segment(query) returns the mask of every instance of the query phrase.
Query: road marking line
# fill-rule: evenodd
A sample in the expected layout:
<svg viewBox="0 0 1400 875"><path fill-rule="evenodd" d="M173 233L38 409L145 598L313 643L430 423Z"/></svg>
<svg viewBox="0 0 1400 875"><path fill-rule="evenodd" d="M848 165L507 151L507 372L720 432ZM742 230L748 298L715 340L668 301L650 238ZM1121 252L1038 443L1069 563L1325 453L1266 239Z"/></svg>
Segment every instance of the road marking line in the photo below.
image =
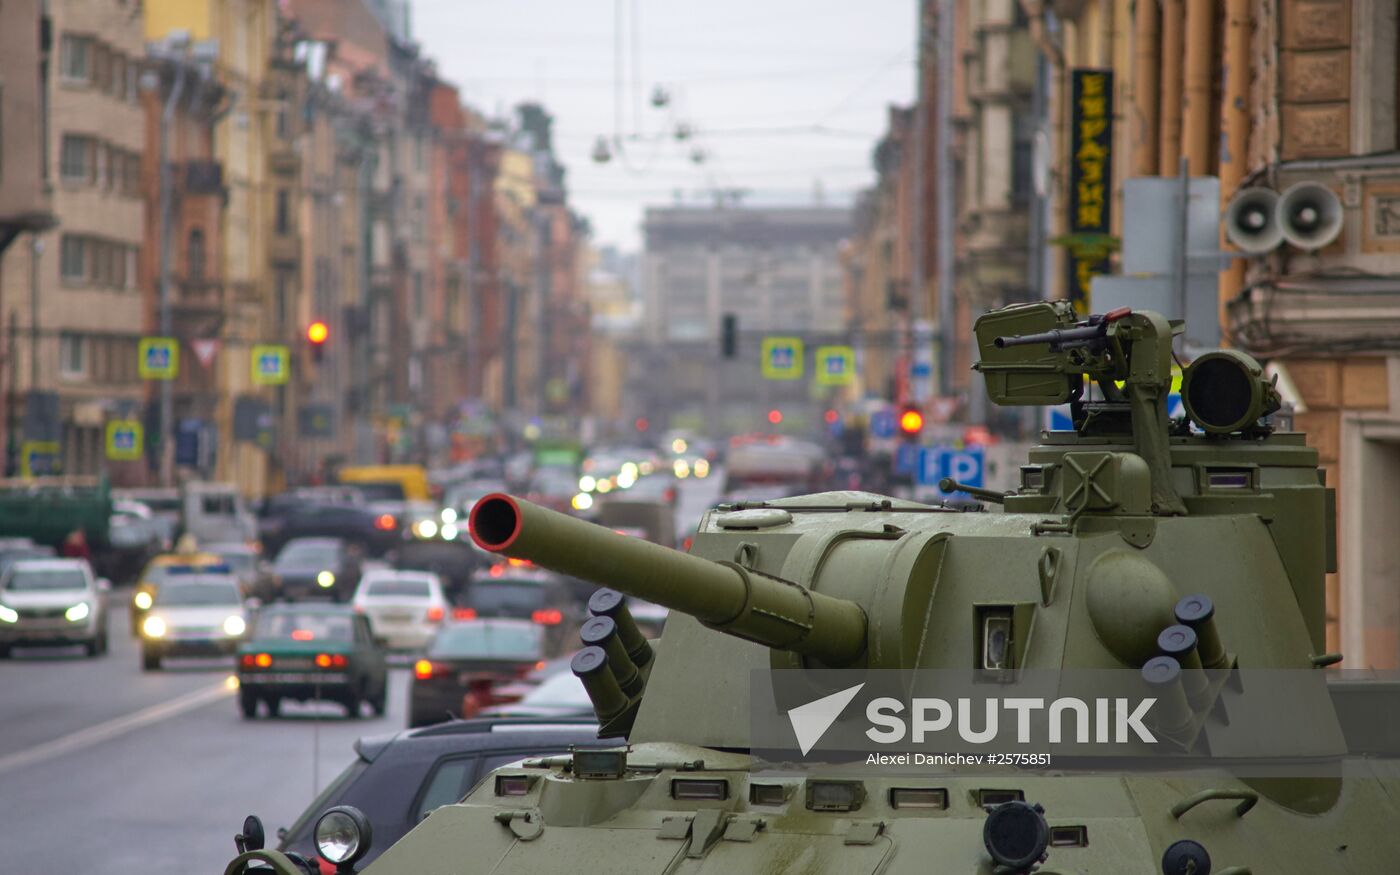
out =
<svg viewBox="0 0 1400 875"><path fill-rule="evenodd" d="M200 708L234 694L234 689L221 682L218 686L200 689L129 714L114 718L18 752L0 758L0 774L47 760L110 740L128 732L182 713Z"/></svg>

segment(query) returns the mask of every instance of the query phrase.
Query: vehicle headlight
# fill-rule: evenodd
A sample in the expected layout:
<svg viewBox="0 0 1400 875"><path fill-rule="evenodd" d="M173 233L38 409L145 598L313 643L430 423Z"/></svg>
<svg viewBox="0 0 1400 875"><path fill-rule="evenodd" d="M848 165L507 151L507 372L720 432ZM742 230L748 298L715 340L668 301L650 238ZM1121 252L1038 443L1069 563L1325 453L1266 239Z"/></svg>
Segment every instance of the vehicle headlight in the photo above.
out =
<svg viewBox="0 0 1400 875"><path fill-rule="evenodd" d="M598 480L594 477L589 475L584 475L579 480L578 487L583 492L591 492L596 488Z"/></svg>
<svg viewBox="0 0 1400 875"><path fill-rule="evenodd" d="M159 638L164 636L166 632L166 624L162 618L158 616L149 616L143 621L142 630L147 637L154 638Z"/></svg>
<svg viewBox="0 0 1400 875"><path fill-rule="evenodd" d="M442 510L440 515L444 525L449 525L454 523L457 521L458 517L457 511L453 508L448 507Z"/></svg>
<svg viewBox="0 0 1400 875"><path fill-rule="evenodd" d="M143 590L136 593L133 599L134 606L140 610L149 610L153 603L153 599L151 593Z"/></svg>
<svg viewBox="0 0 1400 875"><path fill-rule="evenodd" d="M19 617L18 613L12 609L4 605L0 605L0 621L8 623L16 623Z"/></svg>
<svg viewBox="0 0 1400 875"><path fill-rule="evenodd" d="M338 866L352 864L369 850L372 837L370 821L359 809L349 805L334 807L326 811L316 822L314 833L317 850L321 857Z"/></svg>
<svg viewBox="0 0 1400 875"><path fill-rule="evenodd" d="M414 526L414 531L420 538L429 539L434 538L438 531L438 527L435 521L427 519L418 521Z"/></svg>
<svg viewBox="0 0 1400 875"><path fill-rule="evenodd" d="M590 509L593 505L594 501L592 496L586 492L582 492L575 495L571 501L571 505L574 509L582 511Z"/></svg>
<svg viewBox="0 0 1400 875"><path fill-rule="evenodd" d="M459 534L458 526L454 523L445 523L441 529L441 535L446 540L455 540Z"/></svg>
<svg viewBox="0 0 1400 875"><path fill-rule="evenodd" d="M66 619L72 622L79 622L87 618L90 613L90 605L86 602L80 602L67 609L65 613Z"/></svg>
<svg viewBox="0 0 1400 875"><path fill-rule="evenodd" d="M319 586L323 588L329 588L334 584L336 579L334 573L329 570L323 570L317 574L316 581Z"/></svg>
<svg viewBox="0 0 1400 875"><path fill-rule="evenodd" d="M236 615L232 615L225 620L222 627L224 632L229 636L240 636L246 631L246 624L242 616Z"/></svg>

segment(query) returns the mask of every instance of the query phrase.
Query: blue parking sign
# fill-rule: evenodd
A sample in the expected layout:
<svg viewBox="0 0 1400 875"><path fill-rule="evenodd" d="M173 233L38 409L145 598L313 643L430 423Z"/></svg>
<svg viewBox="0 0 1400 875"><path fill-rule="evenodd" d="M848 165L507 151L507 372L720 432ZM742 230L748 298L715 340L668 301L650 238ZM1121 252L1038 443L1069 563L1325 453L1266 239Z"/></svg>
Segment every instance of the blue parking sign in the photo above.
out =
<svg viewBox="0 0 1400 875"><path fill-rule="evenodd" d="M963 485L977 487L984 487L984 456L982 448L974 446L959 450L949 447L939 447L927 448L921 453L917 472L919 485L936 485L944 478L951 478Z"/></svg>

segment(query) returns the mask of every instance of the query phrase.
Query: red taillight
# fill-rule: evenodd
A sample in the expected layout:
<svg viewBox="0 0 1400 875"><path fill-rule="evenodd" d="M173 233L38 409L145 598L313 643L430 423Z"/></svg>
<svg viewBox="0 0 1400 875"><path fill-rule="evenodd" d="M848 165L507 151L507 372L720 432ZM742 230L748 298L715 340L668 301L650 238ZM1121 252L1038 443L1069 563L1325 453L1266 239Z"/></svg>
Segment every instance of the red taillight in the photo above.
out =
<svg viewBox="0 0 1400 875"><path fill-rule="evenodd" d="M383 531L392 530L396 525L396 518L391 514L386 513L378 516L375 520L374 524L376 529Z"/></svg>
<svg viewBox="0 0 1400 875"><path fill-rule="evenodd" d="M260 668L266 668L271 666L273 662L271 655L266 653L258 653L255 658L255 665Z"/></svg>
<svg viewBox="0 0 1400 875"><path fill-rule="evenodd" d="M328 654L322 653L315 656L315 664L321 668L343 668L347 666L348 662L347 658L341 654Z"/></svg>
<svg viewBox="0 0 1400 875"><path fill-rule="evenodd" d="M436 667L431 661L424 659L420 659L414 663L414 674L417 679L424 680L429 679L434 675Z"/></svg>
<svg viewBox="0 0 1400 875"><path fill-rule="evenodd" d="M472 608L453 608L453 620L472 620L477 618L477 611Z"/></svg>
<svg viewBox="0 0 1400 875"><path fill-rule="evenodd" d="M254 654L243 654L240 661L243 668L251 668L255 666L256 663Z"/></svg>
<svg viewBox="0 0 1400 875"><path fill-rule="evenodd" d="M433 606L428 609L426 616L427 622L440 622L444 619L445 613L444 608L437 606Z"/></svg>
<svg viewBox="0 0 1400 875"><path fill-rule="evenodd" d="M682 543L682 550L685 552L689 552L693 544L693 537L686 537Z"/></svg>
<svg viewBox="0 0 1400 875"><path fill-rule="evenodd" d="M538 624L547 625L556 625L563 621L562 612L557 609L543 609L532 612L532 621Z"/></svg>
<svg viewBox="0 0 1400 875"><path fill-rule="evenodd" d="M489 573L491 577L501 577L504 573L504 566L500 565L493 565L490 569Z"/></svg>
<svg viewBox="0 0 1400 875"><path fill-rule="evenodd" d="M293 640L300 641L310 641L314 640L314 632L310 630L297 629L292 631L291 636Z"/></svg>

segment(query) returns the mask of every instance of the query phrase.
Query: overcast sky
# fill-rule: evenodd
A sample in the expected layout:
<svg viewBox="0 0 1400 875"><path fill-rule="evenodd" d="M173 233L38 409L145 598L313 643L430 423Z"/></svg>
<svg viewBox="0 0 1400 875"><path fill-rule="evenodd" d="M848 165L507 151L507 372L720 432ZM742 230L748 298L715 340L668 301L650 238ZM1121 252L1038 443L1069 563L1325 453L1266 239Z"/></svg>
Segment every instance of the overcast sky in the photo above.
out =
<svg viewBox="0 0 1400 875"><path fill-rule="evenodd" d="M555 117L556 148L567 168L572 204L593 222L597 242L637 249L643 208L673 203L678 189L689 203L703 202L714 189L750 189L749 203L812 203L819 185L828 203L848 203L854 191L873 182L869 154L884 128L889 103L908 103L913 93L915 0L687 0L494 0L413 0L413 33L444 78L458 85L465 101L490 114L506 113L520 100L541 100ZM623 137L623 155L601 166L590 158L596 137ZM622 100L615 99L615 16L620 5L624 19ZM656 85L669 90L671 106L655 110L649 100ZM680 122L692 126L696 137L682 144L668 135ZM703 164L691 160L697 147L707 155Z"/></svg>

